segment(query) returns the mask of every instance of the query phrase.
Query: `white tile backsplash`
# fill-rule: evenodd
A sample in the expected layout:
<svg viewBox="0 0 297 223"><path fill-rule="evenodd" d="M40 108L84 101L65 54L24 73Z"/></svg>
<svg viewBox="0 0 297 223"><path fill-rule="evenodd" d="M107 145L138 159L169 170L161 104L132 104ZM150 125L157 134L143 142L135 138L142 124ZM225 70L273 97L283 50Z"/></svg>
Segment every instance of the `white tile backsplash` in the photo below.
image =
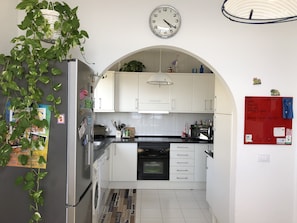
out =
<svg viewBox="0 0 297 223"><path fill-rule="evenodd" d="M118 122L125 123L129 127L135 127L136 131L136 135L149 136L181 136L182 132L187 124L189 126L197 121L213 120L213 114L198 114L190 113L192 114L184 113L155 114L131 113L96 113L95 118L95 124L99 124L106 125L110 130L109 135L115 135L115 129L112 125L112 119Z"/></svg>

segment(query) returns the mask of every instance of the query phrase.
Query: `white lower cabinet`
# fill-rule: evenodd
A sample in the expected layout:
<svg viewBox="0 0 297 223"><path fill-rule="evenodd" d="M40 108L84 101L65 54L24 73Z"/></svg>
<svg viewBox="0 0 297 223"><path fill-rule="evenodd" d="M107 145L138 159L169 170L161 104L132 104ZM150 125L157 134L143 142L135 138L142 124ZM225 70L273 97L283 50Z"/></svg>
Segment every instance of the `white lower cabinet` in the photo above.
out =
<svg viewBox="0 0 297 223"><path fill-rule="evenodd" d="M206 182L206 156L204 151L209 149L209 146L212 146L212 144L185 143L184 143L170 143L170 181L181 181L202 182Z"/></svg>
<svg viewBox="0 0 297 223"><path fill-rule="evenodd" d="M170 146L170 181L194 181L195 156L195 148L194 144L188 143L171 143Z"/></svg>
<svg viewBox="0 0 297 223"><path fill-rule="evenodd" d="M207 162L206 180L206 200L211 208L212 206L213 208L214 198L215 187L214 180L214 159L212 157L208 156L206 156Z"/></svg>
<svg viewBox="0 0 297 223"><path fill-rule="evenodd" d="M209 147L213 147L213 144L201 144L197 143L199 144L195 144L195 181L200 182L206 182L206 165L207 167L206 160L206 156L205 151L213 150Z"/></svg>
<svg viewBox="0 0 297 223"><path fill-rule="evenodd" d="M113 143L113 147L112 145L110 152L111 166L111 175L110 177L111 181L136 181L137 179L137 143Z"/></svg>

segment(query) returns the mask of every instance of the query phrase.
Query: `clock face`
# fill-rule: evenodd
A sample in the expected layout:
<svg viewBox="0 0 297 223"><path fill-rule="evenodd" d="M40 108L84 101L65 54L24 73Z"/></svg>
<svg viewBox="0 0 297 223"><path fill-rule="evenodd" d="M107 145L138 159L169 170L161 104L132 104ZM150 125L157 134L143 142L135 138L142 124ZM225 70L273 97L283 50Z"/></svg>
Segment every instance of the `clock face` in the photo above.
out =
<svg viewBox="0 0 297 223"><path fill-rule="evenodd" d="M152 32L159 37L164 38L168 38L174 36L178 31L181 25L181 17L179 13L174 7L165 5L166 6L160 6L153 10L150 16L149 22Z"/></svg>

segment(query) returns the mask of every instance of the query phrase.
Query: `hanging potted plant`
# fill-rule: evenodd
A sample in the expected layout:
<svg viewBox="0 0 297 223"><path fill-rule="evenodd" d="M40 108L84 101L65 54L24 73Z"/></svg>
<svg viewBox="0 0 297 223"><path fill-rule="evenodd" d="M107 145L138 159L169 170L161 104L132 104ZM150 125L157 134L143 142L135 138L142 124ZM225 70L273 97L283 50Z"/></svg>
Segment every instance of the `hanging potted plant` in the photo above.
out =
<svg viewBox="0 0 297 223"><path fill-rule="evenodd" d="M40 104L46 100L50 110L57 118L59 114L57 106L63 103L60 97L54 94L62 88L61 83L56 83L52 78L63 73L55 65L56 62L60 62L69 57L69 51L74 47L78 47L83 54L84 50L83 44L88 35L86 31L80 29L80 24L77 14L78 7L72 8L64 2L55 2L43 0L22 0L15 8L25 11L25 16L22 22L17 26L25 33L12 39L13 46L9 55L0 54L0 103L4 111L0 115L0 166L5 167L10 163L12 157L17 154L17 164L27 167L28 171L25 175L18 178L17 183L23 185L24 190L27 191L32 202L30 209L33 215L29 221L31 223L42 221L42 215L39 208L45 202L43 196L43 189L40 185L40 181L46 177L47 173L45 166L47 158L42 155L38 155L38 151L44 147L45 143L42 138L36 138L32 137L33 128L46 129L49 124L49 120L40 116ZM43 89L45 85L50 86L51 92L45 95ZM38 156L37 162L33 164L32 156ZM13 117L8 116L13 113ZM21 153L16 153L17 149Z"/></svg>

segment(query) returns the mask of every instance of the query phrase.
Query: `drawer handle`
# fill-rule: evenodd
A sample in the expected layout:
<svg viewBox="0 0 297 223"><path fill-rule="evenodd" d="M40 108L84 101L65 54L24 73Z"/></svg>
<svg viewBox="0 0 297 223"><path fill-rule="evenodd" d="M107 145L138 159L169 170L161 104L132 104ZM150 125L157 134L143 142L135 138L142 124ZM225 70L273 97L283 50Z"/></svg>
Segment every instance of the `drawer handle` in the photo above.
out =
<svg viewBox="0 0 297 223"><path fill-rule="evenodd" d="M177 148L185 149L186 147L188 149L190 147L184 146L177 146Z"/></svg>
<svg viewBox="0 0 297 223"><path fill-rule="evenodd" d="M177 179L188 179L188 177L177 177Z"/></svg>
<svg viewBox="0 0 297 223"><path fill-rule="evenodd" d="M189 162L175 162L178 164L189 164Z"/></svg>
<svg viewBox="0 0 297 223"><path fill-rule="evenodd" d="M187 154L177 154L177 156L190 156Z"/></svg>
<svg viewBox="0 0 297 223"><path fill-rule="evenodd" d="M180 172L188 172L190 170L184 169L178 169L175 171Z"/></svg>

